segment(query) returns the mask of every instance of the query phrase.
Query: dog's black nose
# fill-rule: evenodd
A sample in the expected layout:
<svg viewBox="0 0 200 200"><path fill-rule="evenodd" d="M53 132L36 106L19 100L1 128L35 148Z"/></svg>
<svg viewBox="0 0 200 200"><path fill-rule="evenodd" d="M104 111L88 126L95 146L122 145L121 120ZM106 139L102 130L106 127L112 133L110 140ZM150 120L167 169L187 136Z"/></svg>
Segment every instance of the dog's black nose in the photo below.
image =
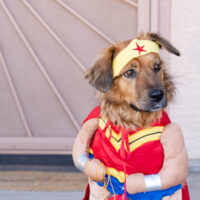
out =
<svg viewBox="0 0 200 200"><path fill-rule="evenodd" d="M151 100L158 103L159 102L163 99L164 95L163 91L161 89L157 89L155 90L151 90L148 95Z"/></svg>

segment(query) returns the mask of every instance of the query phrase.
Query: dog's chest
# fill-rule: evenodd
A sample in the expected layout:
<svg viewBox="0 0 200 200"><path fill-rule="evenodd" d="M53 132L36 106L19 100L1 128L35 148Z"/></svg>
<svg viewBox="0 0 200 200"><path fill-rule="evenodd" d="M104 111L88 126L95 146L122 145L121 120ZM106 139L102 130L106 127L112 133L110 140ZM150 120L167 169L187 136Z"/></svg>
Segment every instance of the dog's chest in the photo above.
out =
<svg viewBox="0 0 200 200"><path fill-rule="evenodd" d="M149 142L160 140L160 137L163 131L164 127L162 126L154 126L149 128L137 130L135 131L129 131L127 135L127 142L123 141L122 136L123 138L123 131L116 127L111 124L107 125L108 122L106 122L102 119L100 119L99 122L99 128L102 133L112 145L115 150L118 151L119 151L122 146L122 142L126 143L124 145L126 151L127 149L127 145L129 146L130 152L132 152L143 145Z"/></svg>
<svg viewBox="0 0 200 200"><path fill-rule="evenodd" d="M114 169L119 172L124 170L124 161L126 164L127 174L138 173L150 174L154 173L158 173L161 168L163 164L164 157L164 153L162 145L160 142L160 137L163 131L164 127L160 125L154 126L150 128L129 132L127 140L123 140L123 132L117 129L113 126L106 123L102 120L100 120L98 129L95 135L90 149L90 156L102 161L106 167L112 171Z"/></svg>

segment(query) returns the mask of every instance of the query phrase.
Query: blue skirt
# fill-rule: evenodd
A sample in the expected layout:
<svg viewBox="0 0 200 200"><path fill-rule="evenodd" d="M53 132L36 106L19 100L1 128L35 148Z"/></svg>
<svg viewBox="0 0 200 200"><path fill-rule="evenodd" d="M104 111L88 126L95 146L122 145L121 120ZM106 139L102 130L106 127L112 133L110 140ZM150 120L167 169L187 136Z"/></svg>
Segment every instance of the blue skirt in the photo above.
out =
<svg viewBox="0 0 200 200"><path fill-rule="evenodd" d="M178 190L182 188L182 185L180 184L175 186L174 186L170 188L163 190L159 190L147 192L138 193L134 194L129 194L127 191L127 198L131 200L162 200L163 197L172 195L173 194ZM110 193L118 195L119 194L123 194L124 192L124 183L119 182L118 179L112 176L110 176L110 180L108 184L108 175L105 176L107 185L107 189ZM97 182L97 183L99 186L103 186L105 184L101 182ZM89 154L89 158L92 159L93 157L93 155L91 154Z"/></svg>

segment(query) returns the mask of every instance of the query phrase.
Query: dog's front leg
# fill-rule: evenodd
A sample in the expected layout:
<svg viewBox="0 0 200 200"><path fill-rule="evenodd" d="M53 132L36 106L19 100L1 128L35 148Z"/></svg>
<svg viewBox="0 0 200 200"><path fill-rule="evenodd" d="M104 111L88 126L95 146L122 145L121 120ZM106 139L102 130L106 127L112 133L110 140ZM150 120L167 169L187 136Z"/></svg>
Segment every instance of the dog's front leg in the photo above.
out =
<svg viewBox="0 0 200 200"><path fill-rule="evenodd" d="M91 178L97 180L97 181L101 181L104 177L106 172L106 167L104 167L103 163L96 159L89 160L89 151L90 145L94 136L95 132L98 127L99 119L97 118L93 118L95 119L91 119L85 122L78 134L73 146L73 152L72 154L75 165L83 172ZM84 166L79 167L80 164ZM78 162L77 162L79 160L79 165Z"/></svg>
<svg viewBox="0 0 200 200"><path fill-rule="evenodd" d="M170 124L165 127L164 131L161 136L161 142L163 146L165 156L163 166L159 173L155 176L158 177L160 176L160 183L159 187L164 190L177 185L179 184L183 184L187 176L188 166L188 159L183 137L181 130L176 124ZM127 177L127 191L132 194L143 192L147 189L146 191L153 191L146 188L145 181L145 177L143 174L139 173L137 174L132 174ZM154 186L154 181L152 184L152 189Z"/></svg>
<svg viewBox="0 0 200 200"><path fill-rule="evenodd" d="M180 184L183 184L187 176L188 170L188 159L187 152L185 147L184 140L181 129L180 129L178 125L172 123L168 125L167 125L164 130L161 136L160 140L163 146L164 152L164 161L163 166L160 172L160 174L162 182L162 189L166 189L173 186Z"/></svg>

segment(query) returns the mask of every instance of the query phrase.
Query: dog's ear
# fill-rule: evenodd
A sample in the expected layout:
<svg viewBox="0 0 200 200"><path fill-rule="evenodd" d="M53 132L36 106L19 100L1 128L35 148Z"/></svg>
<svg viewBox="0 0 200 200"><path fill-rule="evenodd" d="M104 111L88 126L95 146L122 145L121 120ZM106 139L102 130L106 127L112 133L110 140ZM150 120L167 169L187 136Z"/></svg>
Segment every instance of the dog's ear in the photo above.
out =
<svg viewBox="0 0 200 200"><path fill-rule="evenodd" d="M84 77L89 80L90 85L91 84L98 90L105 93L111 88L113 79L113 75L112 66L113 56L115 51L115 47L113 46L105 49L104 50L102 56L98 59L92 67L85 72Z"/></svg>
<svg viewBox="0 0 200 200"><path fill-rule="evenodd" d="M179 56L180 56L180 54L179 50L174 47L170 42L163 38L158 34L154 33L150 33L149 36L150 36L150 40L154 41L154 42L158 43L161 48L163 47L171 53L176 55Z"/></svg>

